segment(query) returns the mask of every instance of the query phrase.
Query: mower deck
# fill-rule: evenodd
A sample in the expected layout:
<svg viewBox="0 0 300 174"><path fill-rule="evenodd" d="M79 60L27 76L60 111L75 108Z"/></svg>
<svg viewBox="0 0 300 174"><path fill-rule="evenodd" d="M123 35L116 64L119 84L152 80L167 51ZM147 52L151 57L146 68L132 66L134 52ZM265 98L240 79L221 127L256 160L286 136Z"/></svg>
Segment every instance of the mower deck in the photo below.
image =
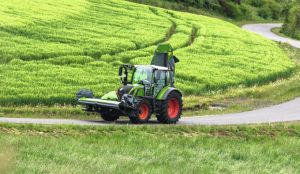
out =
<svg viewBox="0 0 300 174"><path fill-rule="evenodd" d="M104 107L116 109L120 109L119 106L120 102L116 101L105 100L93 98L82 98L78 100L78 102L86 105L90 105Z"/></svg>

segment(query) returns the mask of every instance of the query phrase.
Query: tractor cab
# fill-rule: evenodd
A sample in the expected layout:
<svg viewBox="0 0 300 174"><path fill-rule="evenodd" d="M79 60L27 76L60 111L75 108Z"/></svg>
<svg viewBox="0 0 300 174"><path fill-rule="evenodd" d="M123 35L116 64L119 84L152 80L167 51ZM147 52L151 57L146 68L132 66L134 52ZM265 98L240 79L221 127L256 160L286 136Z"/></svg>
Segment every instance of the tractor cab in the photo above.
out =
<svg viewBox="0 0 300 174"><path fill-rule="evenodd" d="M122 65L120 68L120 74L121 81L124 85L117 91L118 99L121 100L122 95L127 94L134 95L139 97L150 96L154 97L158 95L158 94L164 87L168 86L172 86L172 82L174 82L171 78L171 71L166 67L151 65L137 65L132 67L129 65Z"/></svg>
<svg viewBox="0 0 300 174"><path fill-rule="evenodd" d="M139 65L135 66L129 65L121 65L119 71L119 75L121 79L121 82L125 85L142 83L142 81L146 81L151 82L153 78L153 80L157 80L163 78L169 80L170 82L170 86L174 86L175 63L179 62L179 59L173 55L173 49L171 45L167 43L164 43L159 45L155 51L150 65ZM132 71L132 74L130 74L130 71ZM161 78L158 78L158 76L161 77ZM169 71L168 73L165 71Z"/></svg>

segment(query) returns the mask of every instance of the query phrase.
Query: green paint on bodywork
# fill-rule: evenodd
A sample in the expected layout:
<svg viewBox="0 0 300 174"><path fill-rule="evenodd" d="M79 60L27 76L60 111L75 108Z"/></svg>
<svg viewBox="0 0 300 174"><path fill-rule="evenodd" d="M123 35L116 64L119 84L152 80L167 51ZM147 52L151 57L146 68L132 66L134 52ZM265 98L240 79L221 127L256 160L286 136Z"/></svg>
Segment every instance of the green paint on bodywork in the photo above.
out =
<svg viewBox="0 0 300 174"><path fill-rule="evenodd" d="M117 91L112 91L106 94L102 97L100 98L103 100L113 100L117 101L118 99L116 92Z"/></svg>
<svg viewBox="0 0 300 174"><path fill-rule="evenodd" d="M163 100L163 98L165 94L171 87L169 86L164 87L157 95L156 98L158 100Z"/></svg>
<svg viewBox="0 0 300 174"><path fill-rule="evenodd" d="M173 56L173 46L172 48L171 44L167 43L162 43L158 45L155 51L155 53L168 53L168 60L170 60Z"/></svg>
<svg viewBox="0 0 300 174"><path fill-rule="evenodd" d="M134 95L132 96L138 97L136 96L143 97L144 95L144 86L139 84L135 84L132 86L134 86L129 92L129 94Z"/></svg>
<svg viewBox="0 0 300 174"><path fill-rule="evenodd" d="M162 43L158 45L155 51L155 52L160 53L166 53L174 51L173 50L172 46L168 43Z"/></svg>
<svg viewBox="0 0 300 174"><path fill-rule="evenodd" d="M181 96L182 94L182 92L176 88L168 86L165 87L160 91L156 97L157 100L165 100L167 96L166 95L167 92L171 92L175 91L179 93Z"/></svg>

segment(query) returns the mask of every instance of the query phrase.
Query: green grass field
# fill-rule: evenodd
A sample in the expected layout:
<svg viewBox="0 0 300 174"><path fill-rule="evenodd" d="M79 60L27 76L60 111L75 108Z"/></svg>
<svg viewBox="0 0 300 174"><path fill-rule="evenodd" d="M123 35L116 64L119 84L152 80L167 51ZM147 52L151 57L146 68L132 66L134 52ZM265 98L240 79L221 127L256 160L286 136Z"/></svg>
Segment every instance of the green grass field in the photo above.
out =
<svg viewBox="0 0 300 174"><path fill-rule="evenodd" d="M85 115L79 106L74 106L74 94L81 88L90 88L99 96L120 86L117 75L118 66L122 63L149 64L153 51L158 43L169 42L174 46L176 55L182 60L177 67L176 85L184 91L185 109L203 109L199 114L231 112L250 109L280 102L300 95L299 50L277 44L252 33L247 32L232 24L219 19L136 4L121 0L50 0L46 1L32 0L12 0L1 2L0 11L0 117L37 117L91 119L98 119L97 114ZM140 126L112 125L103 127L91 126L29 125L6 124L0 122L0 173L59 173L222 173L300 173L300 123L286 123L265 125L229 126L181 126L177 125L151 126ZM204 107L215 103L225 104L228 108L223 111L212 111Z"/></svg>
<svg viewBox="0 0 300 174"><path fill-rule="evenodd" d="M118 88L119 84L117 74L118 65L122 63L149 64L155 46L159 43L168 41L174 46L176 55L182 60L177 67L177 87L183 90L185 96L192 95L200 95L208 92L223 90L233 87L250 86L264 84L282 77L288 77L295 70L295 65L281 49L273 42L251 33L247 32L232 24L213 18L181 12L169 11L144 5L140 5L120 0L104 1L89 0L63 1L54 0L46 1L29 0L23 1L12 0L3 2L0 8L0 95L0 106L23 105L35 105L74 104L74 94L81 88L93 89L98 97L111 90Z"/></svg>
<svg viewBox="0 0 300 174"><path fill-rule="evenodd" d="M83 127L65 126L44 126L0 124L0 169L15 173L92 173L216 173L299 173L300 151L300 125L296 123L292 124L285 124L250 126L203 127L195 126L120 126L97 127L87 126Z"/></svg>

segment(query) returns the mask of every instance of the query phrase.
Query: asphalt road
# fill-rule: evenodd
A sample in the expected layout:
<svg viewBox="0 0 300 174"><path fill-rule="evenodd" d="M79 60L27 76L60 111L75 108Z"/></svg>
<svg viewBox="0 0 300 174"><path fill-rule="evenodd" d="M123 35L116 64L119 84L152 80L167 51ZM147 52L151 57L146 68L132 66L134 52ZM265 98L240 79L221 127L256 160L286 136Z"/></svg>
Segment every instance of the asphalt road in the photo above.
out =
<svg viewBox="0 0 300 174"><path fill-rule="evenodd" d="M274 122L300 121L300 97L291 101L277 105L261 109L246 112L231 114L218 115L206 116L202 116L186 117L182 118L178 124L185 125L223 125L246 124L273 123ZM110 125L113 123L108 123L103 121L87 120L80 120L58 119L43 119L21 118L9 118L1 117L0 122L16 123L47 124L62 124L85 125L96 125L101 126L106 125ZM270 31L273 28L280 27L282 24L251 24L241 27L247 30L257 33L263 36L276 41L288 43L295 47L300 48L300 42L298 41L285 38L278 36ZM129 124L128 120L121 120L113 124L123 125ZM157 122L153 121L149 124L157 124Z"/></svg>
<svg viewBox="0 0 300 174"><path fill-rule="evenodd" d="M274 28L278 28L282 26L282 24L247 24L249 25L244 25L242 28L246 30L254 32L265 37L275 41L280 42L287 43L293 46L293 47L300 48L300 42L296 40L291 39L282 37L277 35L270 31Z"/></svg>

